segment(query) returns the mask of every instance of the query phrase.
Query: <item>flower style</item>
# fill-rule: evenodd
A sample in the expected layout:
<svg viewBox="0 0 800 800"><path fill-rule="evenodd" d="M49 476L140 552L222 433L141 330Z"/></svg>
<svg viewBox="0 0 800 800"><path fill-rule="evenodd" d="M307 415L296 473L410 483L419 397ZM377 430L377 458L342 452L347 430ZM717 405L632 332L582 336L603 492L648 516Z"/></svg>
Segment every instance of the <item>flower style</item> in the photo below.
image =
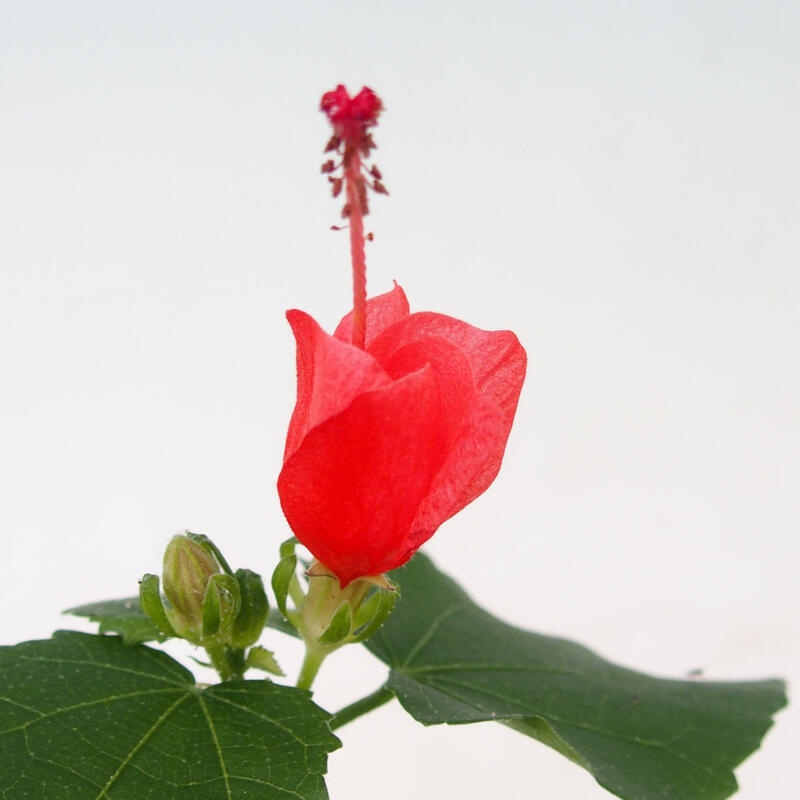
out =
<svg viewBox="0 0 800 800"><path fill-rule="evenodd" d="M381 194L388 194L377 166L366 167L362 162L376 146L368 129L376 124L383 105L375 93L366 86L352 99L343 85L338 85L336 89L323 95L320 106L332 125L334 133L326 145L325 152L335 152L341 156L339 164L330 159L322 165L322 173L328 175L334 197L338 197L344 186L345 200L341 215L349 221L350 242L353 268L353 314L352 339L354 344L363 348L365 339L366 275L363 217L369 213L367 194L369 189Z"/></svg>
<svg viewBox="0 0 800 800"><path fill-rule="evenodd" d="M344 317L331 337L309 315L296 309L286 314L297 340L298 400L290 422L278 488L283 511L297 538L338 578L342 588L358 577L381 574L403 565L444 522L483 492L498 473L524 378L526 353L511 331L488 332L442 314L427 312L410 314L406 296L398 285L391 291L367 301L364 349L352 343L353 313Z"/></svg>

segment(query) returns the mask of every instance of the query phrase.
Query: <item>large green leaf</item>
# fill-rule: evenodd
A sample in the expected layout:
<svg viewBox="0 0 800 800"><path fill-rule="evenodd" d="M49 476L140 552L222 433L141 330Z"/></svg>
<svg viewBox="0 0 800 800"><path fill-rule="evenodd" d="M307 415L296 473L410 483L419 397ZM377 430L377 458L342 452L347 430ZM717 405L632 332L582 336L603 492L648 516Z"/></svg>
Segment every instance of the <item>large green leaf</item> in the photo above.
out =
<svg viewBox="0 0 800 800"><path fill-rule="evenodd" d="M771 721L771 715L785 704L784 686L779 680L733 683L657 679L608 663L584 647L562 639L538 635L507 625L476 606L458 585L437 570L427 558L418 554L408 565L392 574L402 589L398 608L366 646L392 668L387 685L413 717L424 724L500 721L551 746L590 771L603 787L627 800L721 800L737 790L732 769L757 748Z"/></svg>
<svg viewBox="0 0 800 800"><path fill-rule="evenodd" d="M323 781L328 753L340 745L327 726L329 715L311 702L308 693L266 681L237 681L204 687L195 684L190 673L164 653L144 646L126 646L119 638L60 631L51 639L0 648L0 796L6 800L263 800L322 800L328 796Z"/></svg>

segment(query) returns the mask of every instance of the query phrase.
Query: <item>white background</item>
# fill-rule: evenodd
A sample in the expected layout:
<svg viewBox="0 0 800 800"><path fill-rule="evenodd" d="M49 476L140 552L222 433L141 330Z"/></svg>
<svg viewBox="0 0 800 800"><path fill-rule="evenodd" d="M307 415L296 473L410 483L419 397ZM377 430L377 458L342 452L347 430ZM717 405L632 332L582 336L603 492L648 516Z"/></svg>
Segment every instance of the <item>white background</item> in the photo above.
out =
<svg viewBox="0 0 800 800"><path fill-rule="evenodd" d="M372 86L385 100L376 158L392 196L376 198L367 225L377 236L368 249L370 293L402 283L414 308L446 312L485 328L513 328L529 351L529 374L502 473L490 491L441 529L425 549L484 606L514 624L579 640L616 662L660 675L681 676L698 667L710 678L787 677L800 682L800 616L797 591L800 464L800 294L797 221L800 214L800 6L795 2L380 2L76 2L0 3L0 524L3 552L0 642L45 637L57 626L82 627L58 611L91 600L134 594L141 573L157 570L168 537L184 527L213 536L233 564L269 574L287 530L274 489L294 392L294 352L284 309L301 306L331 330L350 302L346 234L330 232L339 210L318 170L329 131L317 103L337 83ZM340 731L345 747L330 758L332 800L450 796L597 800L610 796L578 768L534 742L497 725L422 729L392 704ZM800 730L798 711L790 708L739 773L742 800L790 797ZM380 685L385 671L365 651L334 655L318 681L317 700L331 711ZM270 632L264 640L294 675L300 657L292 644Z"/></svg>

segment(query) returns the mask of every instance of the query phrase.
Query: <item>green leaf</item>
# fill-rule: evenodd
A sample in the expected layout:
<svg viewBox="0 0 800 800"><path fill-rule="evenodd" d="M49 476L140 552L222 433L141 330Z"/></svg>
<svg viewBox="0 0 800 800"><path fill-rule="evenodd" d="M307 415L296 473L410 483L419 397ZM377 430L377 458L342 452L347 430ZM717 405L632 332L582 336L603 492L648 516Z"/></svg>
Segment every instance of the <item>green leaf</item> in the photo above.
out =
<svg viewBox="0 0 800 800"><path fill-rule="evenodd" d="M393 574L403 591L394 613L365 646L392 668L388 683L405 709L423 724L499 721L542 741L586 768L605 789L627 800L722 800L738 788L731 770L756 749L771 723L771 715L787 703L781 680L733 683L669 680L651 677L608 663L584 647L562 639L530 633L501 622L474 604L459 586L437 570L428 558L418 555L407 565Z"/></svg>
<svg viewBox="0 0 800 800"><path fill-rule="evenodd" d="M256 646L251 648L247 655L245 663L245 669L255 668L277 676L284 676L284 673L278 663L273 652L266 649L260 646Z"/></svg>
<svg viewBox="0 0 800 800"><path fill-rule="evenodd" d="M0 648L0 796L7 800L136 800L168 798L184 800L324 800L328 795L323 782L328 753L340 746L328 727L329 714L313 704L307 692L265 681L236 681L205 687L196 686L190 673L166 654L144 646L127 647L119 638L61 631L49 639Z"/></svg>
<svg viewBox="0 0 800 800"><path fill-rule="evenodd" d="M87 618L100 624L99 630L101 634L116 633L122 636L126 644L136 644L152 641L164 641L172 635L160 631L141 607L139 597L130 597L121 599L102 601L88 604L66 610L64 613Z"/></svg>

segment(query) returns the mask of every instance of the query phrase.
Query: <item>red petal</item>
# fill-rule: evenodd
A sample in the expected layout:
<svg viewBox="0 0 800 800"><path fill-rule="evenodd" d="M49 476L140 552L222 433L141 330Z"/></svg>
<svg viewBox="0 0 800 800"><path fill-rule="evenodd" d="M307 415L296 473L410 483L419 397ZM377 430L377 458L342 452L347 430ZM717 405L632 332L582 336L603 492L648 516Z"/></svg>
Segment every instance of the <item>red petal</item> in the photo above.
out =
<svg viewBox="0 0 800 800"><path fill-rule="evenodd" d="M415 340L389 355L383 366L392 377L397 378L426 363L433 369L441 396L441 423L442 445L445 458L417 512L406 543L410 551L415 550L435 532L438 526L484 491L497 476L509 431L502 412L492 399L480 396L475 385L470 362L462 349L440 337L428 337Z"/></svg>
<svg viewBox="0 0 800 800"><path fill-rule="evenodd" d="M438 336L454 344L465 354L470 363L478 393L499 407L510 431L526 369L526 353L516 337L511 331L485 331L455 318L432 312L418 312L406 317L367 346L367 350L382 364L391 353L408 343L424 337Z"/></svg>
<svg viewBox="0 0 800 800"><path fill-rule="evenodd" d="M445 463L432 483L430 491L418 510L413 526L415 537L411 544L416 549L434 533L440 525L485 491L498 474L508 436L508 430L500 410L493 404L485 400L481 400L472 407L470 416L465 420L454 445L450 450Z"/></svg>
<svg viewBox="0 0 800 800"><path fill-rule="evenodd" d="M430 341L433 336L449 342L469 364L475 387L476 398L465 416L441 470L435 478L414 522L415 539L411 544L415 549L434 533L438 526L486 490L498 473L513 420L526 369L526 355L516 336L508 331L485 331L448 316L429 312L411 314L389 329L367 349L396 378L394 355L415 342Z"/></svg>
<svg viewBox="0 0 800 800"><path fill-rule="evenodd" d="M279 495L286 518L300 541L320 560L336 573L343 586L358 576L379 574L401 565L414 552L407 542L416 513L444 459L440 395L432 368L424 368L384 388L360 395L341 413L309 431L298 448L286 460L278 480Z"/></svg>
<svg viewBox="0 0 800 800"><path fill-rule="evenodd" d="M297 346L297 400L288 430L284 458L288 458L299 446L307 432L316 425L346 408L356 396L363 392L383 386L390 382L390 378L371 356L361 349L341 342L324 332L312 317L300 310L291 310L286 314L295 335Z"/></svg>
<svg viewBox="0 0 800 800"><path fill-rule="evenodd" d="M391 377L396 380L424 368L433 370L441 404L441 431L443 446L448 450L452 447L461 430L463 421L467 419L479 399L476 390L470 365L463 352L454 345L441 338L429 337L412 341L390 354L382 366Z"/></svg>
<svg viewBox="0 0 800 800"><path fill-rule="evenodd" d="M409 305L405 293L399 285L395 284L394 288L388 292L368 299L366 309L366 347L389 327L409 316ZM352 339L352 312L343 317L333 334L336 338L349 343Z"/></svg>

